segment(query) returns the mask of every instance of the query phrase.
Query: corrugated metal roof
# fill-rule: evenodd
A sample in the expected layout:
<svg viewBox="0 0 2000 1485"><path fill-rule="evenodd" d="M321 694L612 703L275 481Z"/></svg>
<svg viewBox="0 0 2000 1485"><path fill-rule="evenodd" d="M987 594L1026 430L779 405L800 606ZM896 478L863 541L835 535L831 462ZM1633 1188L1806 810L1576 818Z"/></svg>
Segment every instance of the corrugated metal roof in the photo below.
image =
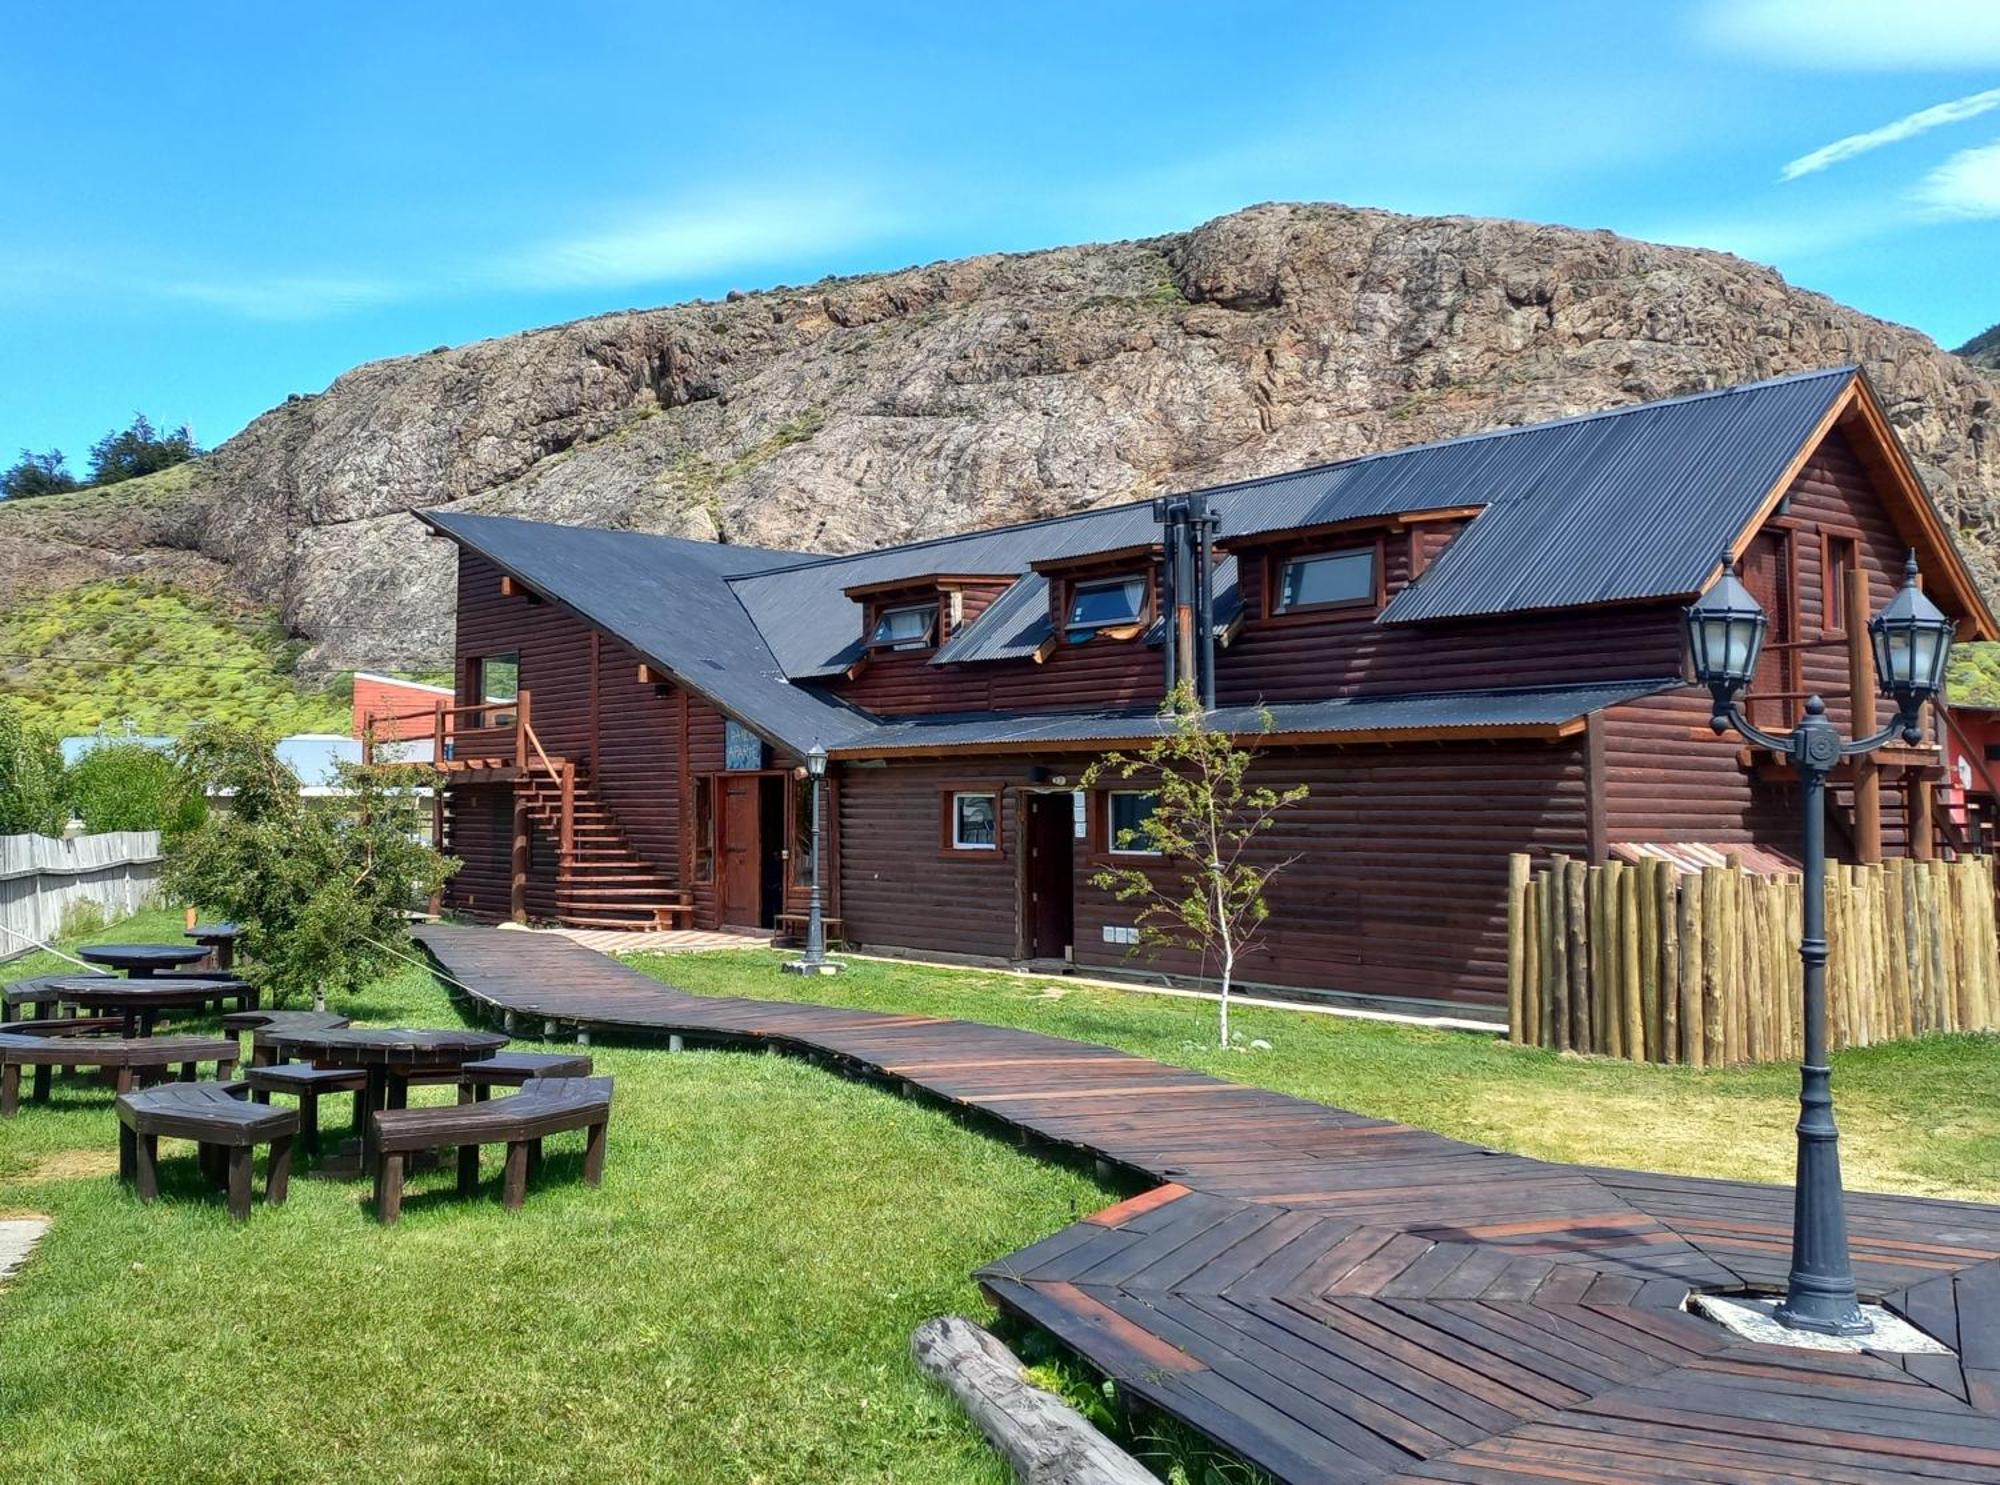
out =
<svg viewBox="0 0 2000 1485"><path fill-rule="evenodd" d="M1049 614L1049 579L1030 571L993 601L972 625L952 636L929 663L940 666L1027 658L1033 656L1054 633ZM1215 624L1218 632L1226 631L1242 610L1235 557L1223 557L1215 566ZM1154 646L1161 642L1164 627L1157 619L1142 641Z"/></svg>
<svg viewBox="0 0 2000 1485"><path fill-rule="evenodd" d="M1739 535L1853 378L1856 368L1843 367L1487 435L1381 458L1407 461L1437 487L1483 491L1486 507L1419 579L1391 600L1378 622L1395 623L1689 595L1713 573L1719 551Z"/></svg>
<svg viewBox="0 0 2000 1485"><path fill-rule="evenodd" d="M1208 724L1216 730L1245 735L1268 731L1271 737L1413 731L1462 731L1472 736L1535 731L1565 725L1606 707L1684 686L1680 678L1646 678L1570 687L1539 687L1351 698L1260 707L1235 705L1211 712ZM1160 736L1169 725L1157 712L1104 711L1089 713L984 713L902 718L880 724L864 738L830 749L840 756L860 758L934 749L1018 748L1137 741Z"/></svg>
<svg viewBox="0 0 2000 1485"><path fill-rule="evenodd" d="M761 636L722 580L749 569L768 571L781 561L811 561L793 554L629 532L557 525L433 509L419 517L538 591L558 599L768 738L801 750L817 739L827 746L866 734L874 724L867 715L817 689L790 685Z"/></svg>
<svg viewBox="0 0 2000 1485"><path fill-rule="evenodd" d="M1078 514L731 578L730 584L788 675L799 680L842 674L859 654L861 608L841 591L848 587L947 570L1024 576L963 633L966 644L951 655L951 663L1029 655L1041 639L1028 640L1027 620L1037 590L1046 609L1046 588L1030 568L1035 563L1149 544L1159 539L1149 500ZM1226 536L1428 509L1473 501L1435 499L1434 493L1386 468L1359 475L1356 460L1216 487L1211 496Z"/></svg>

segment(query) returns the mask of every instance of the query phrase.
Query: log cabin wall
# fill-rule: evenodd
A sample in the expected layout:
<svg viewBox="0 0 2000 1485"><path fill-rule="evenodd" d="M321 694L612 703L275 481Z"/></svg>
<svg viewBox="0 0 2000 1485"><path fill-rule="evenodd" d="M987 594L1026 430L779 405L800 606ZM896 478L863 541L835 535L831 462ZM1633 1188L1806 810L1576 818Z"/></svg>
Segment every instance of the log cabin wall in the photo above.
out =
<svg viewBox="0 0 2000 1485"><path fill-rule="evenodd" d="M1708 693L1692 688L1625 704L1602 714L1604 836L1606 843L1675 841L1764 846L1795 857L1799 848L1797 792L1781 784L1755 781L1739 761L1742 739L1710 732ZM1818 691L1836 725L1851 736L1852 716L1848 642L1839 613L1828 608L1830 563L1848 555L1868 576L1871 613L1901 586L1906 548L1861 462L1837 429L1807 461L1789 489L1789 498L1759 533L1773 548L1791 611L1783 621L1797 649L1760 668L1759 687L1793 693L1769 700L1755 718L1777 730L1797 719L1803 692ZM1882 790L1882 837L1885 854L1901 854L1907 849L1907 810L1890 774ZM1850 789L1835 787L1829 846L1848 855Z"/></svg>
<svg viewBox="0 0 2000 1485"><path fill-rule="evenodd" d="M1272 884L1268 947L1238 965L1242 981L1308 989L1488 1002L1505 998L1507 854L1517 851L1587 853L1588 829L1583 741L1576 738L1553 743L1466 743L1271 750L1256 770L1273 787L1308 784L1312 794L1283 814L1259 849L1268 858L1298 857ZM1009 958L1020 954L1020 797L1037 762L1048 775L1078 779L1089 760L1072 755L902 762L840 769L841 882L846 933L861 944L912 951ZM1104 938L1105 927L1132 924L1135 909L1089 883L1106 863L1143 864L1144 858L1108 856L1102 791L1086 800L1086 836L1075 841L1075 962L1085 969L1214 974L1184 952L1137 959ZM989 855L945 850L946 800L954 788L1000 791L1002 849Z"/></svg>

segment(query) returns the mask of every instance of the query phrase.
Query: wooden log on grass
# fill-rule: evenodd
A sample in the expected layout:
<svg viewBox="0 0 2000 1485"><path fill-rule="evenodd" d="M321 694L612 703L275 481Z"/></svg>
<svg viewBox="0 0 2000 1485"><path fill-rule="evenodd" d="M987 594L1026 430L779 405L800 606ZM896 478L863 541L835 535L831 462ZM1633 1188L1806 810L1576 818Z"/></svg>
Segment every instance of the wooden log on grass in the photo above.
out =
<svg viewBox="0 0 2000 1485"><path fill-rule="evenodd" d="M1529 857L1524 853L1511 853L1508 860L1507 935L1507 979L1508 1039L1517 1045L1529 1040L1526 1023L1526 989L1529 955L1525 907L1529 882Z"/></svg>
<svg viewBox="0 0 2000 1485"><path fill-rule="evenodd" d="M1621 963L1618 977L1622 1020L1620 1043L1621 1055L1633 1061L1645 1061L1645 1021L1643 981L1644 959L1640 912L1641 869L1635 866L1623 869L1619 874L1617 940Z"/></svg>
<svg viewBox="0 0 2000 1485"><path fill-rule="evenodd" d="M1593 1049L1589 965L1589 923L1587 913L1587 868L1583 862L1573 860L1565 862L1565 933L1568 962L1568 991L1570 1018L1569 1038L1566 1049L1587 1052Z"/></svg>
<svg viewBox="0 0 2000 1485"><path fill-rule="evenodd" d="M1013 1469L1020 1485L1158 1485L1157 1477L1099 1432L1086 1418L1059 1398L1026 1382L1019 1359L990 1333L962 1317L948 1316L923 1322L912 1335L911 1350L919 1368L950 1391Z"/></svg>
<svg viewBox="0 0 2000 1485"><path fill-rule="evenodd" d="M1660 939L1659 974L1658 983L1660 1022L1656 1056L1662 1063L1675 1063L1681 1060L1679 1047L1681 991L1680 915L1680 873L1671 863L1662 861L1656 874L1657 914Z"/></svg>

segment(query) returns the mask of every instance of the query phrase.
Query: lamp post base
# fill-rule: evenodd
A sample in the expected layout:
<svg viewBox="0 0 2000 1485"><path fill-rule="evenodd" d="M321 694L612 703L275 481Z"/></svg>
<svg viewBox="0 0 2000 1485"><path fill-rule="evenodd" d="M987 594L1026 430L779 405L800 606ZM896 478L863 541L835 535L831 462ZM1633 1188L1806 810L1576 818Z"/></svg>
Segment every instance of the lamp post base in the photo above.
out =
<svg viewBox="0 0 2000 1485"><path fill-rule="evenodd" d="M844 966L835 962L823 960L816 963L802 959L785 961L781 966L783 972L801 975L833 975L843 972Z"/></svg>

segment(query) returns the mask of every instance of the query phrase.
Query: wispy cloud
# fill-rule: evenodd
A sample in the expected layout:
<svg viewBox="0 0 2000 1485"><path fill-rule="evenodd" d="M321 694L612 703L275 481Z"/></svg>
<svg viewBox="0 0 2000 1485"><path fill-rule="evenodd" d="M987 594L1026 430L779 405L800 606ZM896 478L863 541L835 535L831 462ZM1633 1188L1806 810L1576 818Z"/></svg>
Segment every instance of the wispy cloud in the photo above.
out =
<svg viewBox="0 0 2000 1485"><path fill-rule="evenodd" d="M1916 200L1936 217L1979 218L2000 217L2000 140L1990 144L1961 151L1931 171L1916 188Z"/></svg>
<svg viewBox="0 0 2000 1485"><path fill-rule="evenodd" d="M500 255L487 264L484 276L512 287L551 289L644 285L761 266L847 246L882 235L894 225L889 218L856 195L822 192L774 193L661 208L639 208L607 220L594 230L542 240Z"/></svg>
<svg viewBox="0 0 2000 1485"><path fill-rule="evenodd" d="M2000 5L1991 0L1860 0L1710 0L1699 16L1699 30L1711 44L1782 65L1854 71L1955 70L2000 63Z"/></svg>
<svg viewBox="0 0 2000 1485"><path fill-rule="evenodd" d="M382 279L304 274L252 275L229 279L197 278L157 281L150 286L162 295L231 312L244 318L265 321L297 321L314 319L408 296L414 286Z"/></svg>
<svg viewBox="0 0 2000 1485"><path fill-rule="evenodd" d="M1788 162L1780 173L1783 180L1792 180L1827 168L1882 147L1906 140L1940 127L1962 122L2000 107L2000 87L1920 110L1880 127L1840 139Z"/></svg>

